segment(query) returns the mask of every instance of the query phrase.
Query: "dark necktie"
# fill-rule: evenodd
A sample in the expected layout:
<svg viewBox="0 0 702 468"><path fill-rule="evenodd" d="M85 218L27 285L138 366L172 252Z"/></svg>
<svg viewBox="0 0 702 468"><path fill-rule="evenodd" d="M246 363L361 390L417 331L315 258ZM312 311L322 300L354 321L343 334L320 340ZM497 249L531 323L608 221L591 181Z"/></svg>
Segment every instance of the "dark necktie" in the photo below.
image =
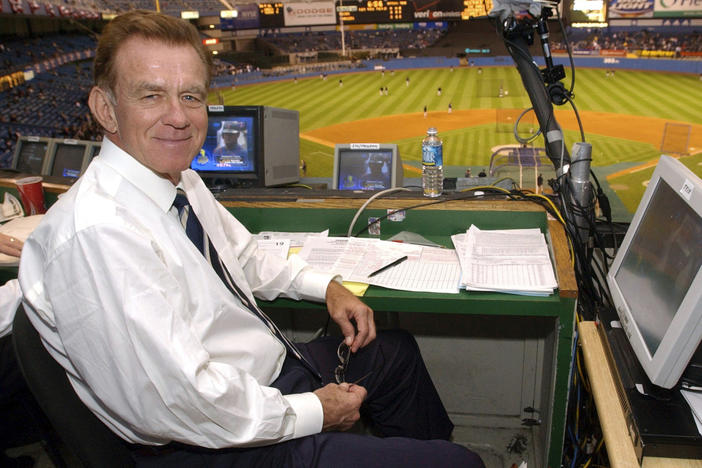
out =
<svg viewBox="0 0 702 468"><path fill-rule="evenodd" d="M294 344L278 328L275 324L256 304L248 298L234 281L214 248L195 214L192 210L184 190L178 189L173 205L177 208L180 220L188 237L204 256L230 291L240 300L242 304L261 320L269 329L285 346L288 351L299 360L316 376L321 379L321 376L314 366L305 359Z"/></svg>

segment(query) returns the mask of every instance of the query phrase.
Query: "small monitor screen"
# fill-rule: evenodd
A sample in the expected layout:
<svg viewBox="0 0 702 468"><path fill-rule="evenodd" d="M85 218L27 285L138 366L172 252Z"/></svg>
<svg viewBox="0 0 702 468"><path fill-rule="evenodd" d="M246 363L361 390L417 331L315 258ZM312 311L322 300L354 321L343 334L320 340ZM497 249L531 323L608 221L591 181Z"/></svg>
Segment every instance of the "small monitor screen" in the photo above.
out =
<svg viewBox="0 0 702 468"><path fill-rule="evenodd" d="M200 152L194 159L191 164L192 170L214 173L252 173L256 171L256 135L253 116L211 116L209 118L208 132L203 147Z"/></svg>
<svg viewBox="0 0 702 468"><path fill-rule="evenodd" d="M60 142L56 144L52 166L50 171L50 175L72 178L77 178L80 176L86 147L82 144L69 144Z"/></svg>
<svg viewBox="0 0 702 468"><path fill-rule="evenodd" d="M48 143L44 141L22 141L17 162L16 170L19 172L34 174L41 174L44 161L48 148Z"/></svg>
<svg viewBox="0 0 702 468"><path fill-rule="evenodd" d="M98 155L101 149L101 145L99 144L95 144L91 145L89 157L91 161L95 156L97 156Z"/></svg>
<svg viewBox="0 0 702 468"><path fill-rule="evenodd" d="M629 247L615 276L616 280L651 356L655 355L678 310L702 264L702 219L664 180L660 180L642 217L642 221L633 236Z"/></svg>
<svg viewBox="0 0 702 468"><path fill-rule="evenodd" d="M389 149L368 150L346 149L339 149L338 156L338 165L337 185L339 190L382 190L392 187L393 150Z"/></svg>

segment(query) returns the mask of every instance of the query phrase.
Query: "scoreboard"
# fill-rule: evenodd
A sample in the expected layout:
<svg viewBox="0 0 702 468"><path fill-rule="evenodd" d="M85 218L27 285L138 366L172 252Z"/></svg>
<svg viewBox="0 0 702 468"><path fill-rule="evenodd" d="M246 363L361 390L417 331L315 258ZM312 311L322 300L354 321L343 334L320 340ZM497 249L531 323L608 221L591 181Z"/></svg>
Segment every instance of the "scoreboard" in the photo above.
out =
<svg viewBox="0 0 702 468"><path fill-rule="evenodd" d="M466 20L473 17L486 16L492 7L492 0L342 0L335 3L337 13L338 23L351 24L365 24L394 23L398 22L409 23L420 21L451 21ZM277 28L285 26L284 11L284 2L264 2L258 4L260 28Z"/></svg>
<svg viewBox="0 0 702 468"><path fill-rule="evenodd" d="M338 18L345 23L371 24L378 23L403 22L413 22L414 4L409 0L377 0L357 1L347 0L343 5L337 6Z"/></svg>
<svg viewBox="0 0 702 468"><path fill-rule="evenodd" d="M338 16L346 23L356 23L363 24L426 21L447 21L466 20L473 17L486 16L492 7L492 0L342 0L343 6L337 6Z"/></svg>
<svg viewBox="0 0 702 468"><path fill-rule="evenodd" d="M259 13L259 28L279 28L284 26L284 10L283 12L284 5L281 1L274 3L258 3Z"/></svg>

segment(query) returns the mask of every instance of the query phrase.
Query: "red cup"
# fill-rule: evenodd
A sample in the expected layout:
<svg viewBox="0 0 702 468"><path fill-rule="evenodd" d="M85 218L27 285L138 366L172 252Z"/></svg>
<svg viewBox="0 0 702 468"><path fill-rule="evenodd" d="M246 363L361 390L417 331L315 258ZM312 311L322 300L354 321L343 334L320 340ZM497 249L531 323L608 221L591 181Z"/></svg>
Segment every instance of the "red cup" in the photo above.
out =
<svg viewBox="0 0 702 468"><path fill-rule="evenodd" d="M42 177L36 176L32 176L16 180L15 182L17 186L26 216L46 213L46 211L42 181Z"/></svg>

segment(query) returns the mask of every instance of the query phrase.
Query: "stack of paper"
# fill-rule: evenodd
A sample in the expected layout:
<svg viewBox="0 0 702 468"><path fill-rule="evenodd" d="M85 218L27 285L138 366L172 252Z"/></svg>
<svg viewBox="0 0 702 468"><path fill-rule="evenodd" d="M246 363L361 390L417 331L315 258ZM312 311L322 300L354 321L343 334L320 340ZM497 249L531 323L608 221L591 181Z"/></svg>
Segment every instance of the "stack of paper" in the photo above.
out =
<svg viewBox="0 0 702 468"><path fill-rule="evenodd" d="M309 264L320 270L333 272L341 275L344 281L359 282L394 289L413 291L451 293L459 293L460 268L455 252L451 249L444 249L378 240L373 238L347 238L328 237L324 238L308 238L299 254ZM408 259L378 274L370 275L383 267L391 264L402 257Z"/></svg>
<svg viewBox="0 0 702 468"><path fill-rule="evenodd" d="M481 230L472 225L466 233L452 236L461 267L462 273L461 286L468 290L483 291L492 291L528 295L547 295L552 294L557 285L545 238L539 229L491 230Z"/></svg>

